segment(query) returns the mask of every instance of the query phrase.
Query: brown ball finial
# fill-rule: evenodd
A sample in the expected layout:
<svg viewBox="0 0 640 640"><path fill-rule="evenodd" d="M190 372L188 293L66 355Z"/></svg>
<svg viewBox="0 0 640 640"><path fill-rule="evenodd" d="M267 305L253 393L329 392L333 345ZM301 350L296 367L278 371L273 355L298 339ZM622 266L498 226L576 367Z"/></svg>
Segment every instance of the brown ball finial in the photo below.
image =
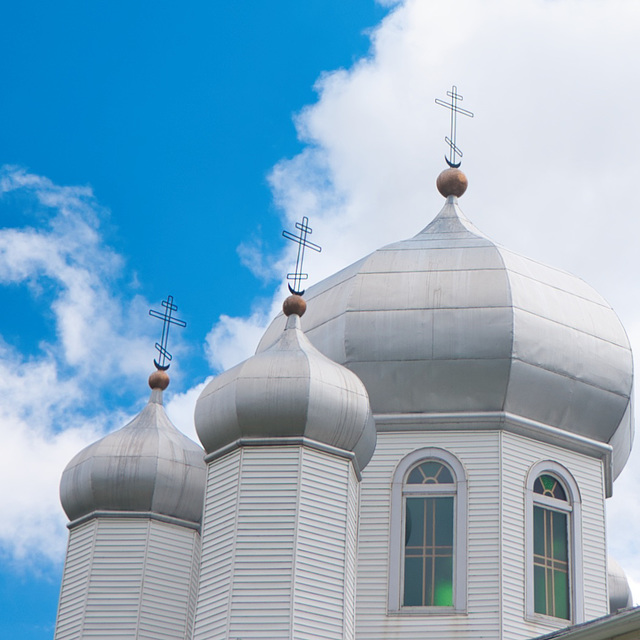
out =
<svg viewBox="0 0 640 640"><path fill-rule="evenodd" d="M284 300L283 307L283 312L287 317L293 314L297 315L302 318L306 310L306 302L301 296L297 295L291 295Z"/></svg>
<svg viewBox="0 0 640 640"><path fill-rule="evenodd" d="M158 370L150 374L148 381L149 386L152 390L156 390L156 389L164 391L168 387L170 380L169 376L166 371Z"/></svg>
<svg viewBox="0 0 640 640"><path fill-rule="evenodd" d="M436 184L438 191L445 197L452 196L461 197L465 192L468 185L468 181L464 173L457 168L448 168L441 172L437 179Z"/></svg>

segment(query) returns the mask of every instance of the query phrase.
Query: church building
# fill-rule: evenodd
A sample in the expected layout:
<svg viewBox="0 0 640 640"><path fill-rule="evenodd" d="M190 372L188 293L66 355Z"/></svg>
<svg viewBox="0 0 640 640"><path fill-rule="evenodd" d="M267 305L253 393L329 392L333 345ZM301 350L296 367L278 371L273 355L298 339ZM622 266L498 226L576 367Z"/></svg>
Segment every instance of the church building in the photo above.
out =
<svg viewBox="0 0 640 640"><path fill-rule="evenodd" d="M169 377L160 369L150 376L151 400L133 421L80 452L64 470L60 501L71 522L54 640L100 639L197 640L640 640L640 608L634 609L624 571L607 556L605 502L628 458L633 440L632 355L625 329L607 302L580 278L516 254L487 238L463 214L458 203L467 188L466 176L456 167L443 171L436 182L445 204L434 220L412 238L387 245L298 295L289 297L263 337L254 356L211 380L198 399L194 418L202 449L170 424L161 402Z"/></svg>

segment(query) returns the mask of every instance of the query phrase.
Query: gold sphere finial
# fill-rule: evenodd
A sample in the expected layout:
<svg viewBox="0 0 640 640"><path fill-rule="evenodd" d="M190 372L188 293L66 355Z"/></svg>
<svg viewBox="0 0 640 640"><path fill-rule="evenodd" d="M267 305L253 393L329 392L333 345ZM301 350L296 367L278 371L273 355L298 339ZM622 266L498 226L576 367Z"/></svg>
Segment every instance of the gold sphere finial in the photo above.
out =
<svg viewBox="0 0 640 640"><path fill-rule="evenodd" d="M157 370L149 376L148 382L149 386L152 390L160 390L164 391L168 387L170 380L169 376L167 372L162 370Z"/></svg>
<svg viewBox="0 0 640 640"><path fill-rule="evenodd" d="M436 184L438 190L445 198L451 196L461 197L466 191L468 184L467 176L458 168L448 168L441 172L437 179Z"/></svg>
<svg viewBox="0 0 640 640"><path fill-rule="evenodd" d="M306 302L301 296L297 295L291 295L284 300L283 307L283 312L287 317L293 314L297 315L302 318L306 310Z"/></svg>

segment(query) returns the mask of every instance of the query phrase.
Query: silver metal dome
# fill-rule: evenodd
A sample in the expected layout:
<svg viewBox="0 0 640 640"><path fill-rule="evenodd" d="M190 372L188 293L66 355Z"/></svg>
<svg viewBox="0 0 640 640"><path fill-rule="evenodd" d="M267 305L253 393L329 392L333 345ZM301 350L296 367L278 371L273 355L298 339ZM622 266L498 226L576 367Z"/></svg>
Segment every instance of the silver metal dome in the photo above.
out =
<svg viewBox="0 0 640 640"><path fill-rule="evenodd" d="M607 559L608 569L608 586L610 613L614 613L626 608L633 607L633 597L626 574L617 561L609 555Z"/></svg>
<svg viewBox="0 0 640 640"><path fill-rule="evenodd" d="M300 328L300 318L294 314L287 318L286 326L270 349L258 354L215 378L205 387L196 404L195 417L197 433L207 452L213 453L240 441L261 440L268 438L302 438L353 453L359 469L363 469L369 461L375 448L376 434L366 389L356 375L322 355L308 340Z"/></svg>
<svg viewBox="0 0 640 640"><path fill-rule="evenodd" d="M309 310L301 323L310 341L324 354L355 372L366 385L374 414L504 412L612 445L614 474L621 470L630 452L633 433L632 412L630 406L633 374L630 344L618 318L606 301L578 277L543 265L498 246L476 229L463 215L454 196L449 196L439 216L415 237L382 248L308 290ZM272 345L284 325L284 318L278 315L263 337L258 353Z"/></svg>
<svg viewBox="0 0 640 640"><path fill-rule="evenodd" d="M86 448L74 457L63 472L60 488L61 503L68 517L72 521L96 511L125 511L148 512L169 516L196 523L201 522L206 475L204 453L200 447L176 429L167 416L162 405L162 390L153 389L148 405L129 424Z"/></svg>

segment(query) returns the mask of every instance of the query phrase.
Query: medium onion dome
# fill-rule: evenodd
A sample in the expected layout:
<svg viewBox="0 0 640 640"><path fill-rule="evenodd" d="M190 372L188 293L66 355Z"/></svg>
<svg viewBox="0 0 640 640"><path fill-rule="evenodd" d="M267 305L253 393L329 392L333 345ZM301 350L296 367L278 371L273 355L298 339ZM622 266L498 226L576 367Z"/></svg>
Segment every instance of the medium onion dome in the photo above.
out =
<svg viewBox="0 0 640 640"><path fill-rule="evenodd" d="M199 446L176 429L167 416L162 403L162 393L170 381L166 372L156 371L148 379L152 390L148 404L130 423L89 446L74 457L63 472L60 488L61 503L68 517L72 521L97 511L128 511L158 514L196 523L201 522L206 474L203 451Z"/></svg>
<svg viewBox="0 0 640 640"><path fill-rule="evenodd" d="M305 308L304 300L298 296L291 296L285 301L284 310L288 317L283 330L269 349L250 358L215 378L205 387L196 404L195 419L198 436L208 453L218 452L229 446L262 442L266 439L302 438L353 453L357 467L362 470L369 461L375 448L376 434L366 389L355 374L321 354L306 338L300 327L300 318Z"/></svg>
<svg viewBox="0 0 640 640"><path fill-rule="evenodd" d="M406 414L467 414L466 424L478 413L499 412L612 445L614 475L620 471L629 456L633 433L631 403L633 374L630 344L621 323L607 302L581 279L524 257L496 244L472 225L459 208L458 199L466 187L466 179L458 169L450 169L442 173L437 186L447 200L437 217L415 237L385 246L306 291L310 310L301 323L311 343L328 357L354 371L365 384L375 416ZM258 348L259 354L276 342L286 320L279 315L267 330Z"/></svg>
<svg viewBox="0 0 640 640"><path fill-rule="evenodd" d="M615 613L623 609L633 607L633 597L626 574L618 562L609 555L607 559L608 571L608 586L610 613Z"/></svg>

